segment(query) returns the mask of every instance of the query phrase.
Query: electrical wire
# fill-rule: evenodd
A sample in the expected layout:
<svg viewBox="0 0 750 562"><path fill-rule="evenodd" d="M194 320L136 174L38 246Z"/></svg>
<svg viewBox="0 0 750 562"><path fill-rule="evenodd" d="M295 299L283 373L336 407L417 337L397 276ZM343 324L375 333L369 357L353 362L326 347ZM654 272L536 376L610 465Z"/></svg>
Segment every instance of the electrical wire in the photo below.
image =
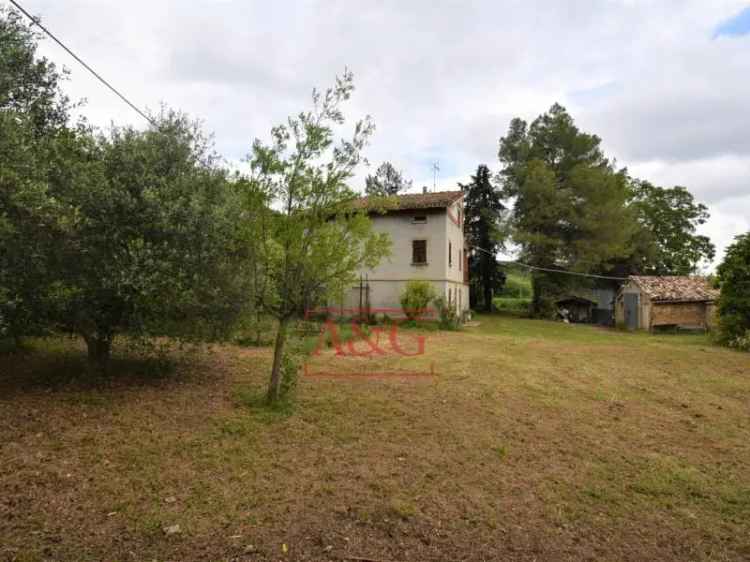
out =
<svg viewBox="0 0 750 562"><path fill-rule="evenodd" d="M150 117L133 103L86 63L51 32L27 11L15 0L9 0L11 4L27 17L32 23L38 26L41 30L92 74L103 84L119 97L123 101L141 116L149 122L152 126L157 127L157 123Z"/></svg>
<svg viewBox="0 0 750 562"><path fill-rule="evenodd" d="M593 278L622 281L627 281L629 278L602 275L577 272L561 269L549 268L534 266L516 261L508 261L502 263L509 264L513 264L533 270L579 276ZM477 246L471 248L484 252L489 255L495 256L494 253Z"/></svg>

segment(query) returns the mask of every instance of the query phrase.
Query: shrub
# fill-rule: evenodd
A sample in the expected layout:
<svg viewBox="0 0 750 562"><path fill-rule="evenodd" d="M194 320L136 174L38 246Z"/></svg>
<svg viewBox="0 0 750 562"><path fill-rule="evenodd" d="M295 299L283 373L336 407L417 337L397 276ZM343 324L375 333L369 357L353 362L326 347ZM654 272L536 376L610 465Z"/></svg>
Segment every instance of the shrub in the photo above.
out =
<svg viewBox="0 0 750 562"><path fill-rule="evenodd" d="M460 322L454 308L454 307L448 305L444 297L441 296L434 299L434 304L438 311L439 317L439 328L445 330L458 330Z"/></svg>
<svg viewBox="0 0 750 562"><path fill-rule="evenodd" d="M728 342L729 346L737 349L742 351L746 351L750 352L750 330L746 330L744 335L735 337Z"/></svg>
<svg viewBox="0 0 750 562"><path fill-rule="evenodd" d="M437 296L434 288L430 282L422 280L410 280L407 284L405 289L400 298L400 302L405 314L411 322L424 315L430 302Z"/></svg>
<svg viewBox="0 0 750 562"><path fill-rule="evenodd" d="M726 252L724 260L718 268L718 276L721 287L721 294L718 302L719 324L719 338L724 343L741 349L750 347L747 342L750 331L750 232L736 237L734 243L729 246Z"/></svg>

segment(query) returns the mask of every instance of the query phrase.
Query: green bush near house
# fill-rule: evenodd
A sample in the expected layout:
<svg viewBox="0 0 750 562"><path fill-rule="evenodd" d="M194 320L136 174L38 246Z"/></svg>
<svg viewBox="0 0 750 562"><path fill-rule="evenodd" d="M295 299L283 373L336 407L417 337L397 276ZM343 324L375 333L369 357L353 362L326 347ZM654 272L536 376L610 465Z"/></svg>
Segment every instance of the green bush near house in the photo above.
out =
<svg viewBox="0 0 750 562"><path fill-rule="evenodd" d="M430 282L422 280L410 280L407 284L400 298L401 306L407 318L412 322L425 314L429 305L437 296L434 288Z"/></svg>
<svg viewBox="0 0 750 562"><path fill-rule="evenodd" d="M460 326L460 320L455 311L455 308L449 305L444 297L440 296L440 297L435 298L433 302L438 312L439 318L439 328L442 330L458 330Z"/></svg>

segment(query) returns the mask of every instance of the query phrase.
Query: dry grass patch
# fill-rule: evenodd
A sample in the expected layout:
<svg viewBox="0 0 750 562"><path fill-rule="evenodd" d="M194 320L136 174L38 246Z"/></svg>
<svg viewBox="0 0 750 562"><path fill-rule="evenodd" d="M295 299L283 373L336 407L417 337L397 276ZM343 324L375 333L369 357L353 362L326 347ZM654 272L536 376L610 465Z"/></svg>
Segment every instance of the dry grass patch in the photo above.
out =
<svg viewBox="0 0 750 562"><path fill-rule="evenodd" d="M270 351L225 347L208 354L175 357L174 369L154 377L142 363L121 361L113 377L93 383L77 375L78 351L69 340L42 344L30 355L1 357L0 387L0 560L342 560L349 556L387 560L607 559L730 560L750 557L750 423L747 416L750 391L750 356L711 346L703 336L652 337L516 319L484 317L479 326L456 333L427 332L426 355L411 358L395 355L374 359L337 357L331 348L309 362L311 367L332 372L391 372L435 369L435 377L303 377L294 400L272 411L259 404L270 362Z"/></svg>

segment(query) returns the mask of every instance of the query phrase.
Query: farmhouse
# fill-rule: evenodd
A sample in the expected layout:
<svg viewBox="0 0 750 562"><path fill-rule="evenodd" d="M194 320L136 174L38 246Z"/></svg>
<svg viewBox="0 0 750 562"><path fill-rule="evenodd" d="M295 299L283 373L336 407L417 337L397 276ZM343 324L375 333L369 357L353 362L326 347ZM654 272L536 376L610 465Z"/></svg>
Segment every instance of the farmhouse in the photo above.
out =
<svg viewBox="0 0 750 562"><path fill-rule="evenodd" d="M651 329L661 327L676 327L694 329L706 329L712 326L715 312L714 303L720 292L712 287L706 278L699 277L677 276L630 276L617 295L615 309L617 325L632 329Z"/></svg>
<svg viewBox="0 0 750 562"><path fill-rule="evenodd" d="M462 191L410 193L394 196L394 205L385 213L371 213L374 230L389 233L392 243L392 254L373 269L361 270L360 279L344 296L341 306L344 310L356 310L366 305L374 314L385 312L390 315L398 315L401 309L400 298L408 281L417 279L429 281L435 289L459 315L469 310L469 286L467 248L464 237L464 200ZM365 196L354 203L361 208L368 208L369 202Z"/></svg>

